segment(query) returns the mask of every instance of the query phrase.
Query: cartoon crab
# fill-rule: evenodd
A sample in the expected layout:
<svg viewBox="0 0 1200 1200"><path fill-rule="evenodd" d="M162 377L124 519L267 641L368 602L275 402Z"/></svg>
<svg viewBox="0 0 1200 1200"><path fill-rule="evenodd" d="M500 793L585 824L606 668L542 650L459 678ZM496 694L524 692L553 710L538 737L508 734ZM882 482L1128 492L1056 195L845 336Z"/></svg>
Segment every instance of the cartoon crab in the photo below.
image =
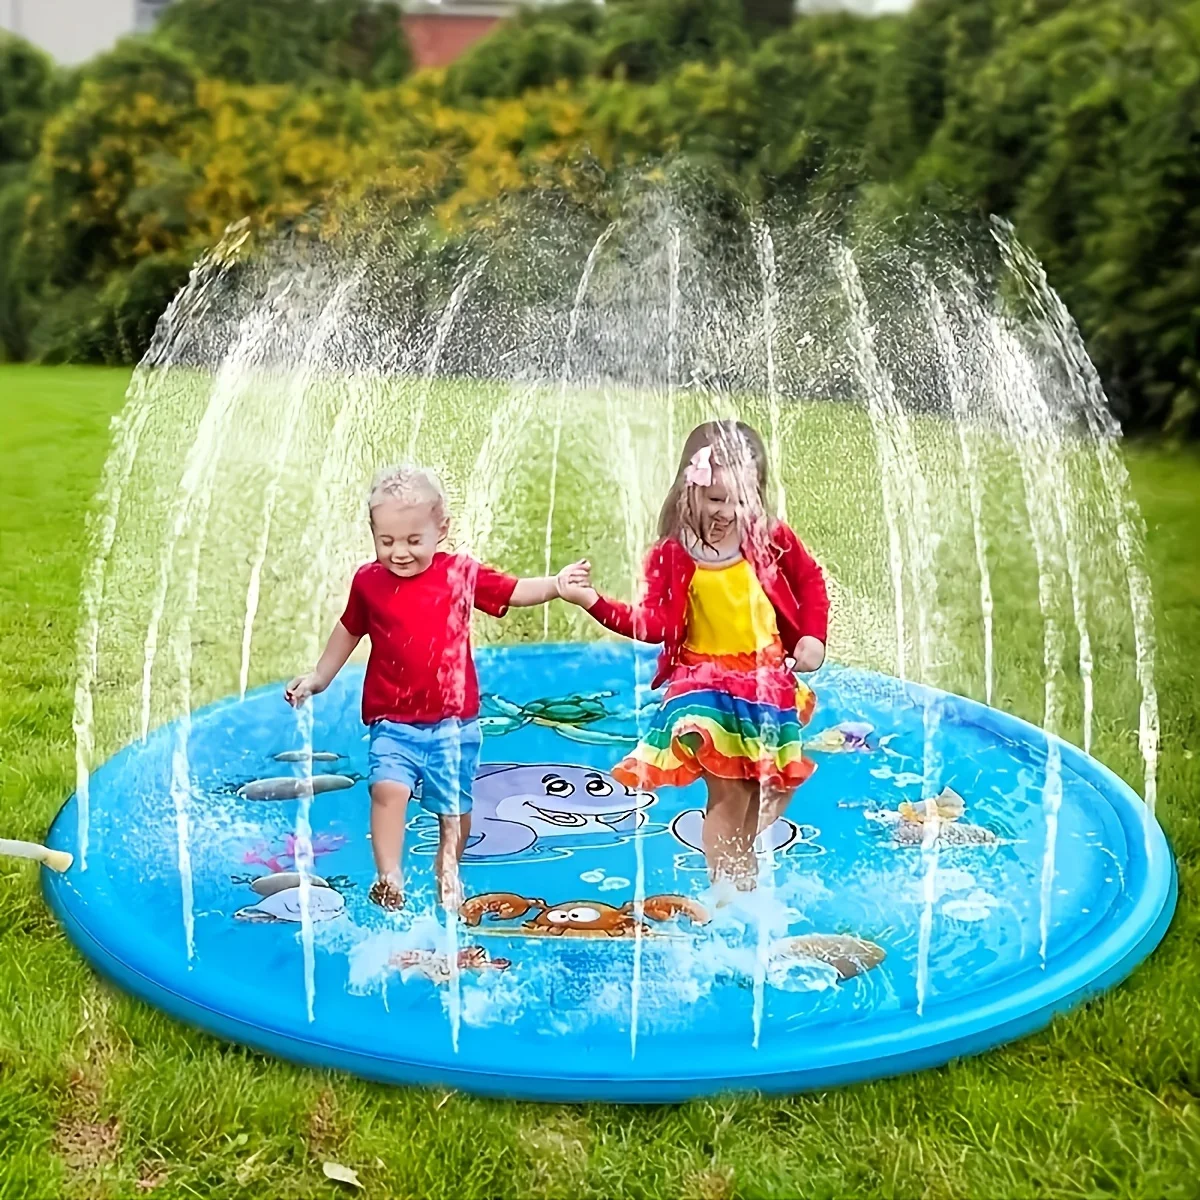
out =
<svg viewBox="0 0 1200 1200"><path fill-rule="evenodd" d="M478 926L486 915L499 920L520 918L536 908L543 911L520 926L527 934L580 937L625 937L652 934L654 929L636 917L637 905L632 901L618 907L594 900L572 900L551 905L540 899L500 892L484 894L467 899L458 912L467 925ZM678 895L655 895L646 898L641 907L641 915L656 922L666 922L677 916L684 915L694 924L706 924L710 918L708 912L694 900Z"/></svg>
<svg viewBox="0 0 1200 1200"><path fill-rule="evenodd" d="M389 960L390 965L400 970L403 975L413 974L435 983L448 983L455 973L450 964L451 958L446 954L424 949L404 949L392 955ZM502 972L508 970L512 964L508 958L492 958L482 946L470 946L459 950L455 959L457 972L481 974L489 971Z"/></svg>

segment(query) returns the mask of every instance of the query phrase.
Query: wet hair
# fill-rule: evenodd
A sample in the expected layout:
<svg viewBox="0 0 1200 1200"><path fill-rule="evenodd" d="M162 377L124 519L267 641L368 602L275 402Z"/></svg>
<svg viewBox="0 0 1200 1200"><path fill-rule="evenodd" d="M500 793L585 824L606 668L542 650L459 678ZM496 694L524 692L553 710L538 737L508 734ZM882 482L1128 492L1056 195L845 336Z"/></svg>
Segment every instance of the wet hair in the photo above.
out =
<svg viewBox="0 0 1200 1200"><path fill-rule="evenodd" d="M440 524L448 518L448 502L442 483L436 474L427 468L410 464L399 464L385 468L377 474L371 488L368 499L368 508L371 514L377 505L387 500L394 500L407 505L430 504L434 521Z"/></svg>
<svg viewBox="0 0 1200 1200"><path fill-rule="evenodd" d="M766 500L768 473L766 448L756 429L740 421L721 420L702 423L691 431L684 443L675 478L660 510L658 532L660 538L678 537L685 526L703 540L699 524L694 487L686 481L686 471L694 455L705 446L712 446L711 464L714 468L724 467L734 475L738 489L737 504L753 510L755 515L769 515Z"/></svg>

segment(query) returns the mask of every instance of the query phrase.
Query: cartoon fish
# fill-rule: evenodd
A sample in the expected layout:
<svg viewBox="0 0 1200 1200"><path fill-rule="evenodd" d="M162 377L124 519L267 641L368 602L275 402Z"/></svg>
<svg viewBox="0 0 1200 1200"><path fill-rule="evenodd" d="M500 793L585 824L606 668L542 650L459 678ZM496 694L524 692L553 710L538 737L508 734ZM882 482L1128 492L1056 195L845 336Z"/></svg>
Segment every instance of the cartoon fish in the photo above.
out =
<svg viewBox="0 0 1200 1200"><path fill-rule="evenodd" d="M294 799L352 787L356 780L348 776L339 774L322 774L310 777L302 776L281 776L252 781L237 788L237 795L248 801L269 801Z"/></svg>
<svg viewBox="0 0 1200 1200"><path fill-rule="evenodd" d="M563 848L578 845L616 844L630 836L647 821L646 810L656 802L655 794L629 789L606 772L590 767L544 763L536 764L484 764L474 780L472 833L463 857L466 862L492 859L522 853L540 845Z"/></svg>
<svg viewBox="0 0 1200 1200"><path fill-rule="evenodd" d="M867 722L845 721L821 731L811 738L804 738L804 750L829 753L846 752L872 752L875 748L870 738L875 728Z"/></svg>
<svg viewBox="0 0 1200 1200"><path fill-rule="evenodd" d="M315 750L310 752L303 750L292 750L290 751L283 751L273 756L275 761L286 763L301 763L310 761L317 762L328 762L339 761L343 756L334 752Z"/></svg>
<svg viewBox="0 0 1200 1200"><path fill-rule="evenodd" d="M234 918L251 923L300 923L303 918L301 898L300 876L297 872L285 871L257 878L249 886L262 898L256 904L244 907L234 913ZM320 876L309 875L308 914L313 923L331 920L345 912L345 898L331 884Z"/></svg>
<svg viewBox="0 0 1200 1200"><path fill-rule="evenodd" d="M915 802L904 801L895 810L879 807L866 809L863 814L867 820L890 831L893 841L902 846L922 846L925 841L927 824L937 817L937 843L950 846L981 845L996 845L1000 839L993 831L982 826L959 821L966 811L962 796L947 786L938 796Z"/></svg>

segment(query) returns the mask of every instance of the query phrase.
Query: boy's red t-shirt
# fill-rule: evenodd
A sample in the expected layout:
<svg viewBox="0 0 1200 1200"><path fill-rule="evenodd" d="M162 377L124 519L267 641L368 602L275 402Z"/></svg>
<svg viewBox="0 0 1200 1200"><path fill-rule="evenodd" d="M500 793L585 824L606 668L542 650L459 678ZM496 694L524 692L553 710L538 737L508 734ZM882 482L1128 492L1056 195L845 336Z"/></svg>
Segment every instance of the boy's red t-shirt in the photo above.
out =
<svg viewBox="0 0 1200 1200"><path fill-rule="evenodd" d="M498 617L505 615L517 580L466 555L436 554L426 570L411 578L398 577L378 560L364 565L356 572L341 623L353 637L370 636L371 648L365 675L361 716L367 725L382 719L406 723L430 723L453 717L472 719L479 714L478 684L470 646L470 624L472 607Z"/></svg>

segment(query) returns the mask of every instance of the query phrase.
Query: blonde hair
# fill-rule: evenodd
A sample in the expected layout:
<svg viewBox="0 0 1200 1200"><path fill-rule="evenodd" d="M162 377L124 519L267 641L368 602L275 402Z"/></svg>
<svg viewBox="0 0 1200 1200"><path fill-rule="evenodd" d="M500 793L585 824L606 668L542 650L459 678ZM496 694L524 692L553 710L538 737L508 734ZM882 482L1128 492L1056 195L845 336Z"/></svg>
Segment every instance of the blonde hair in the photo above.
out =
<svg viewBox="0 0 1200 1200"><path fill-rule="evenodd" d="M712 447L711 463L715 467L725 467L734 473L737 484L739 505L751 510L754 517L771 516L766 500L768 474L766 450L761 437L755 429L741 421L722 420L705 422L691 431L684 444L675 479L660 510L658 528L659 538L678 537L684 527L701 536L696 514L694 488L687 482L686 473L694 455L705 447Z"/></svg>
<svg viewBox="0 0 1200 1200"><path fill-rule="evenodd" d="M368 509L371 513L377 505L387 500L394 500L407 505L431 503L433 519L440 524L448 518L448 502L442 483L436 474L427 468L411 464L397 464L385 468L376 475L368 497Z"/></svg>

